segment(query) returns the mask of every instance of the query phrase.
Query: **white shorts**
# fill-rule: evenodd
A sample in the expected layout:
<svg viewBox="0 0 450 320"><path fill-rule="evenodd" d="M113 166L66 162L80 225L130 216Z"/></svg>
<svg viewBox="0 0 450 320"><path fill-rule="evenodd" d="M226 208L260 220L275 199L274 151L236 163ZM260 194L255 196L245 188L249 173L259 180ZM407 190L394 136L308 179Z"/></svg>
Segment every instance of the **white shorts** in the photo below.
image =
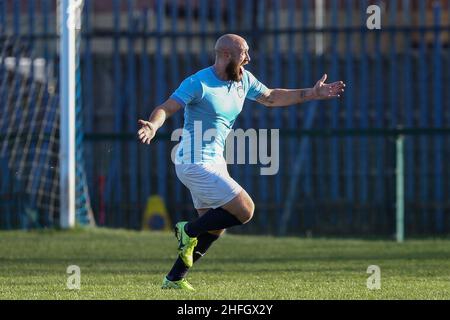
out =
<svg viewBox="0 0 450 320"><path fill-rule="evenodd" d="M176 164L175 167L177 176L181 181L190 191L192 196L194 207L197 209L202 209L211 208L215 209L224 205L233 199L241 192L242 188L235 180L231 178L227 170L227 166L224 160L224 163L212 163L190 164Z"/></svg>

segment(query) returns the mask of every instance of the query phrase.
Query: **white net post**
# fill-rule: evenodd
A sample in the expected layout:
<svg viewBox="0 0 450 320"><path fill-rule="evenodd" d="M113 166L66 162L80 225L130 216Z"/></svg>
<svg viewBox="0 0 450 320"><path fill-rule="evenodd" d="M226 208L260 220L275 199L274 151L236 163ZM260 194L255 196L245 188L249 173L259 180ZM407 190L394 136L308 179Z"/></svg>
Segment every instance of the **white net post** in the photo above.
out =
<svg viewBox="0 0 450 320"><path fill-rule="evenodd" d="M76 146L75 131L76 113L75 109L76 103L76 36L77 30L81 30L81 12L83 0L60 0L58 6L60 38L60 100L61 110L60 133L60 226L64 229L75 227L76 197L76 173L75 152Z"/></svg>

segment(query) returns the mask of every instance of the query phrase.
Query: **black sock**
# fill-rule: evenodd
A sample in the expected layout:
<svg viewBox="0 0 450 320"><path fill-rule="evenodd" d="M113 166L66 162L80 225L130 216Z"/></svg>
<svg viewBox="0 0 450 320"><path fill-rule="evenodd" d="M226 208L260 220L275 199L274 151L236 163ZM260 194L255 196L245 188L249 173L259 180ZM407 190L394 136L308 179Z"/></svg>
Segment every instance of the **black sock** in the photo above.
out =
<svg viewBox="0 0 450 320"><path fill-rule="evenodd" d="M189 268L183 262L180 257L178 257L169 273L168 272L167 279L171 281L176 281L180 280L185 277L187 273Z"/></svg>
<svg viewBox="0 0 450 320"><path fill-rule="evenodd" d="M213 242L217 240L220 236L207 232L202 234L197 237L198 241L197 245L194 250L193 259L194 263L195 262L203 256L212 244Z"/></svg>
<svg viewBox="0 0 450 320"><path fill-rule="evenodd" d="M238 225L244 224L240 221L233 215L227 211L221 208L211 209L201 216L195 220L186 224L184 229L189 237L196 237L203 233L214 230L226 229L227 228Z"/></svg>
<svg viewBox="0 0 450 320"><path fill-rule="evenodd" d="M217 240L219 236L211 234L207 232L198 236L198 241L197 245L194 250L194 254L193 258L194 262L195 262L203 256L209 248L213 242ZM183 262L179 256L167 276L167 279L171 281L176 281L180 280L185 277L189 269Z"/></svg>

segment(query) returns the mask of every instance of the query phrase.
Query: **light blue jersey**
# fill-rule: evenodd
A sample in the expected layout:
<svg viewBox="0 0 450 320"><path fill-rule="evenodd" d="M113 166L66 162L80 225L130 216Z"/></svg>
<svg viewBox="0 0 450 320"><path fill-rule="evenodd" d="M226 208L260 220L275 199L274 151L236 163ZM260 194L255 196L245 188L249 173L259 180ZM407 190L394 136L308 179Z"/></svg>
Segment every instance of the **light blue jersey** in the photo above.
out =
<svg viewBox="0 0 450 320"><path fill-rule="evenodd" d="M245 98L255 100L269 89L257 80L250 71L244 70L243 77L240 82L230 81L224 81L218 78L212 65L185 79L170 97L184 106L184 125L182 138L176 153L176 163L207 163L222 162L226 139L237 117L242 110Z"/></svg>

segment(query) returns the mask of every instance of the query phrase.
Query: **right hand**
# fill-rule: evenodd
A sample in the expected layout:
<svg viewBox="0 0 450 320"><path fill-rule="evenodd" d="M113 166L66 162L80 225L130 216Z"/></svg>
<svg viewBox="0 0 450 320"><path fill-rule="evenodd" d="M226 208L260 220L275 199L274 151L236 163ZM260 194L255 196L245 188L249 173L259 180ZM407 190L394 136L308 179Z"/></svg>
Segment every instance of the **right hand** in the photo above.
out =
<svg viewBox="0 0 450 320"><path fill-rule="evenodd" d="M138 131L138 136L142 143L149 144L155 135L157 130L154 124L148 121L140 120L139 119L138 123L141 127Z"/></svg>

